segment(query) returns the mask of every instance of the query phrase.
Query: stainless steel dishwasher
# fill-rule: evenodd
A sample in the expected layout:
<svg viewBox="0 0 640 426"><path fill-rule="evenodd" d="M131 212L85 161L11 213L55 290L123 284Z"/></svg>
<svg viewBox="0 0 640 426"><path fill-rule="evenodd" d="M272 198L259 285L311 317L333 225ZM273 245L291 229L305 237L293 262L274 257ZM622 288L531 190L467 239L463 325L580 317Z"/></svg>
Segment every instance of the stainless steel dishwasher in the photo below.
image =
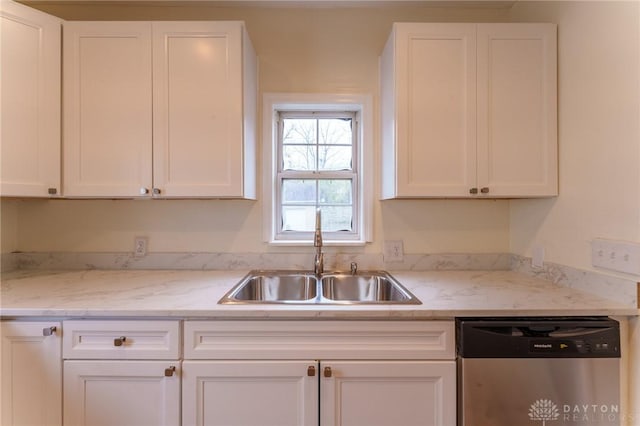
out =
<svg viewBox="0 0 640 426"><path fill-rule="evenodd" d="M620 342L618 321L605 317L552 317L548 318L459 318L456 323L458 360L458 426L602 426L619 426L624 415L620 411Z"/></svg>

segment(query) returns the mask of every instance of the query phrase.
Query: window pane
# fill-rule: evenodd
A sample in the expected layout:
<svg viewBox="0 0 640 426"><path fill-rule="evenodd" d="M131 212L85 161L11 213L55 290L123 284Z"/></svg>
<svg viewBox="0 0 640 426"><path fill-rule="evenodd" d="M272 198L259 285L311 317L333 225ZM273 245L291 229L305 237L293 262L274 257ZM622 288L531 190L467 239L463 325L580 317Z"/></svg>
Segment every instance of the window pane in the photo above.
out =
<svg viewBox="0 0 640 426"><path fill-rule="evenodd" d="M326 206L321 208L322 214L322 225L323 231L331 232L346 231L352 232L352 217L353 211L351 206Z"/></svg>
<svg viewBox="0 0 640 426"><path fill-rule="evenodd" d="M317 142L316 131L316 119L284 119L283 124L283 144L314 144Z"/></svg>
<svg viewBox="0 0 640 426"><path fill-rule="evenodd" d="M285 231L312 232L315 228L315 214L316 210L315 206L302 206L282 205L282 230Z"/></svg>
<svg viewBox="0 0 640 426"><path fill-rule="evenodd" d="M352 123L352 119L320 119L318 125L319 138L318 143L321 144L339 144L352 145L352 131L351 127Z"/></svg>
<svg viewBox="0 0 640 426"><path fill-rule="evenodd" d="M340 180L321 180L318 182L319 202L321 204L345 204L350 205L352 202L352 180L342 179Z"/></svg>
<svg viewBox="0 0 640 426"><path fill-rule="evenodd" d="M310 171L316 170L316 145L284 145L282 149L283 155L283 170L297 170L301 171L312 170Z"/></svg>
<svg viewBox="0 0 640 426"><path fill-rule="evenodd" d="M341 146L321 145L319 148L319 170L352 170L352 148L349 146Z"/></svg>
<svg viewBox="0 0 640 426"><path fill-rule="evenodd" d="M282 181L282 203L311 204L315 205L316 201L316 180L304 180L286 179Z"/></svg>

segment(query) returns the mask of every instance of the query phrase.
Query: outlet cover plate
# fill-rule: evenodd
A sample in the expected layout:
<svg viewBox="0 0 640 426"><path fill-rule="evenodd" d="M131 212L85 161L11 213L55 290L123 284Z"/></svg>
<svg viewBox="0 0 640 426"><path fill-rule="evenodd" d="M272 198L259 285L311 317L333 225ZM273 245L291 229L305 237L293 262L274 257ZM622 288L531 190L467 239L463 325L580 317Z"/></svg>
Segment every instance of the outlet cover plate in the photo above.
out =
<svg viewBox="0 0 640 426"><path fill-rule="evenodd" d="M383 258L385 262L403 262L403 240L390 240L384 242Z"/></svg>

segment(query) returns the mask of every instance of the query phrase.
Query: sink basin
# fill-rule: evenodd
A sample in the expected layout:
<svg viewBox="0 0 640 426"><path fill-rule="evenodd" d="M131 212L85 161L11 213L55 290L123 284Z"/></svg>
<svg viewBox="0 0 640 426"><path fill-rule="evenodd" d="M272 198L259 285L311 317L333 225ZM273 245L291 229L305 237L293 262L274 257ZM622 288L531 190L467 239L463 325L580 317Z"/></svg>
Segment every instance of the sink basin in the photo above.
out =
<svg viewBox="0 0 640 426"><path fill-rule="evenodd" d="M325 298L335 301L358 303L397 303L420 304L420 302L407 290L387 273L383 272L377 272L373 273L363 273L355 275L343 274L329 275L322 277L321 281L322 285L322 293Z"/></svg>
<svg viewBox="0 0 640 426"><path fill-rule="evenodd" d="M303 273L289 272L263 272L250 273L223 298L219 303L282 303L301 302L316 298L317 294L317 285L316 278L312 275Z"/></svg>
<svg viewBox="0 0 640 426"><path fill-rule="evenodd" d="M365 304L421 304L419 300L399 283L389 274L383 271L366 271L355 274L341 273L328 273L317 276L310 272L304 271L251 271L218 302L222 304L350 304L354 305Z"/></svg>

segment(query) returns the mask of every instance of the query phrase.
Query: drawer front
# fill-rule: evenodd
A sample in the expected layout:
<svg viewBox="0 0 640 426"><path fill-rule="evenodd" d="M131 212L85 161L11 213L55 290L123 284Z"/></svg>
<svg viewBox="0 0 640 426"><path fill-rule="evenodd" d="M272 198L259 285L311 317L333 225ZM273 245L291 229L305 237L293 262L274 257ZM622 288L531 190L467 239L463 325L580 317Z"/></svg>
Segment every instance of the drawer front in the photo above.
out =
<svg viewBox="0 0 640 426"><path fill-rule="evenodd" d="M112 321L106 320L100 321L70 320L63 323L63 358L68 359L178 359L180 355L180 321Z"/></svg>
<svg viewBox="0 0 640 426"><path fill-rule="evenodd" d="M455 360L454 321L251 321L194 321L185 321L184 354L186 359L423 359Z"/></svg>

